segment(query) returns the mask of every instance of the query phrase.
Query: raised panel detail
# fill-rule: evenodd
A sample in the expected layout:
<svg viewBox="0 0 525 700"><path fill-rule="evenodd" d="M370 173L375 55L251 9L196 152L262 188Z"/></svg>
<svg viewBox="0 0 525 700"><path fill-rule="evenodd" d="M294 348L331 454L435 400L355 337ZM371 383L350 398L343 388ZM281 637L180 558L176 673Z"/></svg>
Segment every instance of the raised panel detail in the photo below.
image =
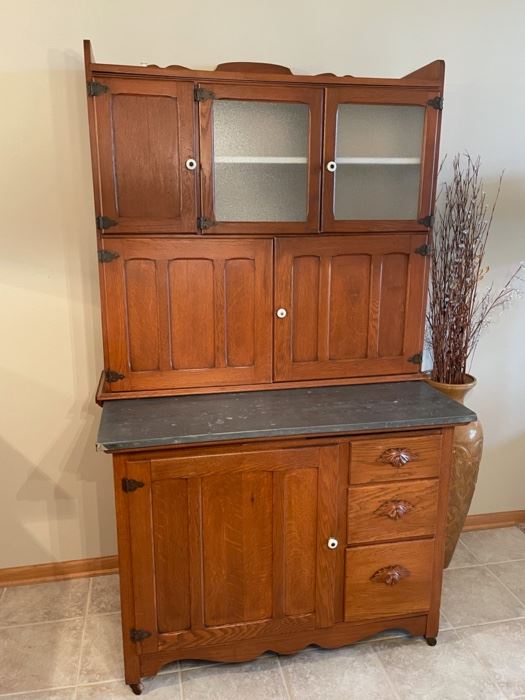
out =
<svg viewBox="0 0 525 700"><path fill-rule="evenodd" d="M193 85L188 82L161 81L148 79L108 78L103 81L107 90L93 100L97 160L95 181L97 214L115 221L106 234L183 233L197 232L197 169L187 169L186 164L187 158L195 158Z"/></svg>
<svg viewBox="0 0 525 700"><path fill-rule="evenodd" d="M191 623L190 612L188 502L188 487L187 480L182 479L161 480L152 484L153 539L155 562L155 579L157 602L157 618L159 632L179 631L189 628Z"/></svg>
<svg viewBox="0 0 525 700"><path fill-rule="evenodd" d="M271 472L241 472L203 478L202 489L204 585L204 623L208 626L254 621L270 617L272 613L272 476Z"/></svg>
<svg viewBox="0 0 525 700"><path fill-rule="evenodd" d="M157 304L158 291L157 286L157 271L155 261L144 259L132 259L125 262L125 283L129 346L129 356L130 366L133 371L160 370L159 343L159 322Z"/></svg>
<svg viewBox="0 0 525 700"><path fill-rule="evenodd" d="M253 366L255 361L255 342L256 324L255 291L255 265L253 259L233 259L225 262L224 271L225 302L226 318L226 365L231 366Z"/></svg>
<svg viewBox="0 0 525 700"><path fill-rule="evenodd" d="M175 97L148 95L117 94L113 97L111 108L112 121L111 126L114 137L114 165L118 217L151 219L156 218L175 219L180 216L180 180L173 166L180 160L177 127L179 123L178 103Z"/></svg>
<svg viewBox="0 0 525 700"><path fill-rule="evenodd" d="M284 475L284 588L285 592L284 611L285 615L296 615L315 612L316 575L317 504L318 485L316 468L291 470Z"/></svg>
<svg viewBox="0 0 525 700"><path fill-rule="evenodd" d="M423 340L424 290L427 261L414 251L426 241L426 236L406 234L368 236L324 236L317 238L281 238L276 241L275 308L286 308L291 312L281 318L274 318L274 380L281 381L342 378L414 373L416 367L408 358L421 351Z"/></svg>
<svg viewBox="0 0 525 700"><path fill-rule="evenodd" d="M272 307L271 290L272 241L266 240L149 239L113 238L107 246L119 256L103 266L103 300L106 328L106 366L123 375L117 386L109 385L117 391L169 389L257 383L271 380Z"/></svg>
<svg viewBox="0 0 525 700"><path fill-rule="evenodd" d="M292 301L292 313L293 335L296 340L293 346L293 358L294 362L315 361L318 357L318 326L319 304L320 260L318 256L299 256L293 259L292 276L293 280Z"/></svg>
<svg viewBox="0 0 525 700"><path fill-rule="evenodd" d="M392 253L384 256L382 261L380 307L379 330L379 344L378 351L379 357L394 357L402 354L404 345L404 333L406 318L407 295L409 267L409 255L404 253Z"/></svg>
<svg viewBox="0 0 525 700"><path fill-rule="evenodd" d="M213 367L215 362L214 340L215 332L215 315L214 272L213 259L173 259L168 262L169 300L171 315L170 333L171 339L172 369L200 369Z"/></svg>
<svg viewBox="0 0 525 700"><path fill-rule="evenodd" d="M152 541L153 560L148 558L139 576L155 587L156 594L138 602L151 625L159 635L159 649L175 645L216 643L233 639L273 638L284 630L303 631L329 626L342 617L342 597L344 546L331 550L326 544L331 536L344 543L345 479L347 467L339 446L331 446L276 449L271 447L244 451L236 446L230 453L218 448L204 454L198 449L174 450L145 463L141 475L146 485L132 494L126 502L131 505L140 501L143 508L150 508L150 529L140 534L142 540ZM134 570L140 571L141 561L137 552ZM146 468L151 475L151 498L146 475Z"/></svg>
<svg viewBox="0 0 525 700"><path fill-rule="evenodd" d="M331 263L329 344L329 360L340 360L362 358L366 357L368 340L371 264L371 255L337 255L332 258Z"/></svg>

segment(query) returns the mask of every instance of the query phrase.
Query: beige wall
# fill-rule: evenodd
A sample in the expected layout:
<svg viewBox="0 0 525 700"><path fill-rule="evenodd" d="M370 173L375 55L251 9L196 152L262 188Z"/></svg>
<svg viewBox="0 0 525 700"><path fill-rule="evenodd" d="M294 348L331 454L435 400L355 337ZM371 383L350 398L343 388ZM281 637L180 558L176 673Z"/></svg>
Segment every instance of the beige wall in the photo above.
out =
<svg viewBox="0 0 525 700"><path fill-rule="evenodd" d="M135 64L142 62L208 67L229 60L256 60L286 64L299 73L333 72L398 77L440 56L447 61L446 102L441 153L467 149L482 156L488 191L492 191L501 168L507 169L488 260L499 279L517 260L525 258L525 142L523 124L525 109L525 46L521 32L525 23L525 4L519 0L500 3L484 0L432 3L378 0L369 3L342 1L190 2L98 0L40 2L23 0L3 4L0 43L1 96L0 127L0 229L3 235L0 256L0 466L0 567L113 554L116 550L110 458L93 450L100 410L93 404L97 379L102 366L93 213L81 41L91 37L98 61ZM525 302L516 303L484 336L472 371L481 379L469 404L480 413L486 428L486 446L473 513L525 508L524 350L525 344Z"/></svg>

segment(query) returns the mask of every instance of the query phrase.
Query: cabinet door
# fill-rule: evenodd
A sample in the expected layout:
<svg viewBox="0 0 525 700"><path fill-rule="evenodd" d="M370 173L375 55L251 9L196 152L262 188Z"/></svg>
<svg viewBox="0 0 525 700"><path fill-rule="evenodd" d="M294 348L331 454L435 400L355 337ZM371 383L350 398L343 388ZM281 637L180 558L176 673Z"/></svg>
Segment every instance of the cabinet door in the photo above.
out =
<svg viewBox="0 0 525 700"><path fill-rule="evenodd" d="M199 103L203 225L208 233L317 232L319 228L322 110L323 91L318 88L209 85L199 87L203 98Z"/></svg>
<svg viewBox="0 0 525 700"><path fill-rule="evenodd" d="M196 173L188 159L195 159L193 83L157 80L139 80L111 78L104 81L107 91L94 98L95 112L96 145L98 161L99 197L97 213L113 221L107 223L106 233L171 233L196 231L197 220Z"/></svg>
<svg viewBox="0 0 525 700"><path fill-rule="evenodd" d="M275 344L274 375L277 381L319 379L412 373L420 368L411 358L422 351L426 282L426 258L416 251L427 241L424 235L397 234L364 236L279 239L276 243L276 267L274 333Z"/></svg>
<svg viewBox="0 0 525 700"><path fill-rule="evenodd" d="M413 89L383 88L328 88L325 127L325 157L323 187L323 231L333 232L370 231L425 231L431 223L422 220L432 213L439 141L440 110L428 103L438 95L435 91Z"/></svg>
<svg viewBox="0 0 525 700"><path fill-rule="evenodd" d="M214 453L200 456L191 453L145 461L123 462L124 475L145 485L119 498L127 510L119 522L120 529L129 527L130 561L134 587L134 626L152 633L144 643L143 651L150 651L176 644L184 655L184 648L282 635L329 626L342 619L344 539L344 464L337 446ZM338 540L337 548L328 547L330 537Z"/></svg>
<svg viewBox="0 0 525 700"><path fill-rule="evenodd" d="M115 391L150 390L266 382L271 380L271 291L272 241L260 240L120 239L103 239L104 248L118 254L117 258L101 265L106 341L106 368L123 376L109 386Z"/></svg>

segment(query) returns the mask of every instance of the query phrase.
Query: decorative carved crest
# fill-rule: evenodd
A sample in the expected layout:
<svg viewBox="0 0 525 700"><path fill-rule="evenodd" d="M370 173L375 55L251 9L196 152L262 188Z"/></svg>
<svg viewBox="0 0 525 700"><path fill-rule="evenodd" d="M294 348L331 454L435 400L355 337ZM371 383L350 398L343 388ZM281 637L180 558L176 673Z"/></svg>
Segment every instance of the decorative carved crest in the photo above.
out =
<svg viewBox="0 0 525 700"><path fill-rule="evenodd" d="M373 574L370 578L371 581L379 583L384 583L387 585L394 585L410 575L410 571L401 565L396 564L381 568Z"/></svg>
<svg viewBox="0 0 525 700"><path fill-rule="evenodd" d="M382 463L386 463L398 468L402 467L415 458L416 456L406 448L391 448L386 450L379 456L378 461Z"/></svg>
<svg viewBox="0 0 525 700"><path fill-rule="evenodd" d="M412 510L414 506L408 502L403 500L391 500L383 502L383 503L373 512L378 515L386 516L393 520L397 520L401 518L406 514Z"/></svg>

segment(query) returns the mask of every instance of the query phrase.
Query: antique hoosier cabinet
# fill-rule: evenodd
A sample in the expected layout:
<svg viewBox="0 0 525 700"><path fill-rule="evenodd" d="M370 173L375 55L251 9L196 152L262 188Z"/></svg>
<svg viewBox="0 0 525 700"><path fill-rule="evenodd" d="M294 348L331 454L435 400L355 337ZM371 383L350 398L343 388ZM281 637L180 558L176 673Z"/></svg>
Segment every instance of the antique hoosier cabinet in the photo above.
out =
<svg viewBox="0 0 525 700"><path fill-rule="evenodd" d="M454 424L470 422L475 414L427 386L420 370L444 69L439 60L401 79L367 79L336 75L296 76L280 65L240 63L221 64L215 71L95 64L87 41L85 49L101 290L105 366L97 397L103 408L98 444L113 454L118 532L126 681L139 694L142 679L170 661L187 658L235 661L253 658L267 650L288 654L311 644L334 648L390 628L402 628L434 644L438 628L449 467Z"/></svg>

